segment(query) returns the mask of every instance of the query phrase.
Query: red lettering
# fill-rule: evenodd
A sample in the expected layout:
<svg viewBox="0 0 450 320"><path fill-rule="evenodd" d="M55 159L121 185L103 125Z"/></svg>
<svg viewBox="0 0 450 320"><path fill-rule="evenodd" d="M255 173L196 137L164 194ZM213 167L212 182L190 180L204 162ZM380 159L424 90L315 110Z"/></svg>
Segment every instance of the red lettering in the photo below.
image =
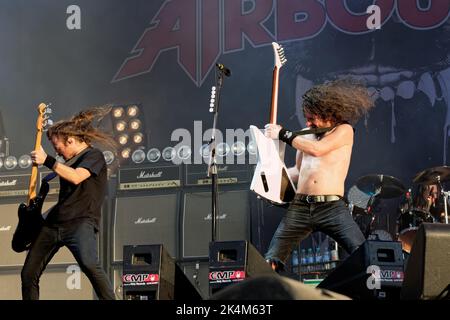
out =
<svg viewBox="0 0 450 320"><path fill-rule="evenodd" d="M326 21L326 13L321 3L314 0L295 1L289 0L277 0L277 15L278 13L277 22L277 40L282 41L307 38L320 32Z"/></svg>
<svg viewBox="0 0 450 320"><path fill-rule="evenodd" d="M433 28L437 26L446 21L449 15L450 11L450 1L446 0L429 0L429 8L424 9L418 7L419 3L417 0L398 0L397 5L399 17L408 25L414 28L422 29L426 29Z"/></svg>
<svg viewBox="0 0 450 320"><path fill-rule="evenodd" d="M201 30L202 30L201 37L202 37L201 46L202 57L201 62L201 82L202 82L216 62L220 52L220 19L219 0L203 0L201 8L202 25Z"/></svg>
<svg viewBox="0 0 450 320"><path fill-rule="evenodd" d="M269 43L274 41L273 37L263 25L263 24L270 16L273 10L273 0L228 0L224 1L225 41L225 45L224 52L229 51L243 49L243 36L245 36L253 46L255 46ZM253 4L253 9L243 13L243 6L250 3L249 2Z"/></svg>
<svg viewBox="0 0 450 320"><path fill-rule="evenodd" d="M196 0L167 0L163 5L158 13L152 21L157 26L146 29L144 33L133 50L134 56L127 59L124 64L116 75L114 81L120 80L128 77L150 72L160 53L169 49L174 49L178 50L179 63L191 77L196 80Z"/></svg>
<svg viewBox="0 0 450 320"><path fill-rule="evenodd" d="M347 0L325 0L326 9L329 18L332 23L339 29L345 32L352 33L361 33L370 31L367 27L367 20L369 16L366 12L358 13L350 12L346 5ZM389 18L394 8L394 0L377 0L374 4L380 7L381 15L381 23L385 22L387 18Z"/></svg>

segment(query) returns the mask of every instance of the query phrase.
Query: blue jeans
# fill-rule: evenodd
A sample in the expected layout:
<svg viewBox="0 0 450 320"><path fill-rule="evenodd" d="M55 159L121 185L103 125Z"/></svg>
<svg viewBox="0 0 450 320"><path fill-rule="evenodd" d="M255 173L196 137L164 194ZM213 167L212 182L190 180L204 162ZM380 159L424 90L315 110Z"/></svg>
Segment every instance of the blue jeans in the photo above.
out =
<svg viewBox="0 0 450 320"><path fill-rule="evenodd" d="M93 225L88 220L74 225L59 227L55 227L43 226L40 233L36 239L28 253L21 273L22 287L22 296L24 300L35 300L39 299L39 280L45 268L55 254L62 246L67 246L75 258L80 268L86 275L90 281L99 299L116 299L111 285L104 271L99 264L97 260L97 233Z"/></svg>
<svg viewBox="0 0 450 320"><path fill-rule="evenodd" d="M265 256L266 259L279 263L285 264L294 246L298 246L301 241L306 238L313 232L320 231L331 237L349 253L353 253L366 239L358 226L354 220L344 200L331 201L327 202L309 203L305 201L301 201L295 197L288 209L287 213L283 218L278 227L272 239L268 250Z"/></svg>

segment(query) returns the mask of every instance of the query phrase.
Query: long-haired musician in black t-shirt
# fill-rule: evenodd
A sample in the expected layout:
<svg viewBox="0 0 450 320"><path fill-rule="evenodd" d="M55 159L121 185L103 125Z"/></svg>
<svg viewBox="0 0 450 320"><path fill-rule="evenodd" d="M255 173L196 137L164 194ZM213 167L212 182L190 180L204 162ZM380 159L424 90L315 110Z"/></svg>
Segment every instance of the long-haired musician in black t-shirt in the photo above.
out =
<svg viewBox="0 0 450 320"><path fill-rule="evenodd" d="M99 149L93 147L93 143L104 145L115 146L114 140L94 126L93 121L105 115L109 110L105 108L94 108L89 110L83 111L68 120L60 121L51 126L47 132L47 136L51 142L57 154L63 157L66 163L70 161L69 165L57 161L41 148L31 153L33 163L39 165L43 164L57 174L60 180L60 189L58 201L49 211L43 227L28 252L21 274L23 299L39 299L39 278L54 255L62 246L66 246L72 253L81 269L89 279L99 299L115 299L111 284L102 268L98 262L97 239L101 214L101 208L107 185L107 169L103 154Z"/></svg>

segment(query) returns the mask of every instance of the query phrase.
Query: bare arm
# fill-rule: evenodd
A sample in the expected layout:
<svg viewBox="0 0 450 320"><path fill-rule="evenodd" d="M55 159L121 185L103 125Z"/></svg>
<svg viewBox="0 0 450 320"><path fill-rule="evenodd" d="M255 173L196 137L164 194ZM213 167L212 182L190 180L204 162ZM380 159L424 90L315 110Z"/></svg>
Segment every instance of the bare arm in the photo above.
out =
<svg viewBox="0 0 450 320"><path fill-rule="evenodd" d="M352 145L353 141L353 130L351 126L347 124L342 124L337 127L333 132L325 136L319 141L314 141L308 140L300 136L298 136L293 140L292 145L295 148L313 156L318 157L322 156L345 145Z"/></svg>
<svg viewBox="0 0 450 320"><path fill-rule="evenodd" d="M56 162L52 169L57 174L62 178L76 185L80 184L83 181L90 177L91 175L90 171L84 168L78 168L74 169L68 166L58 162ZM44 163L47 155L41 146L40 150L34 151L31 152L31 155L33 163L40 165Z"/></svg>

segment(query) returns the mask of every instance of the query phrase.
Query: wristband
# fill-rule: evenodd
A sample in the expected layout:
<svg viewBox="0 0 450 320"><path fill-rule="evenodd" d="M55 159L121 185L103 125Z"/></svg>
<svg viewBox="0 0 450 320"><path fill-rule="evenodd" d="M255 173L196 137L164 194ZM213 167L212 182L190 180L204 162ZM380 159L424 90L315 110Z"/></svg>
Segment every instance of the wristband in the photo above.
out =
<svg viewBox="0 0 450 320"><path fill-rule="evenodd" d="M284 128L281 128L280 132L279 130L279 140L284 142L289 145L292 146L292 142L297 135L295 134L293 134L293 132Z"/></svg>
<svg viewBox="0 0 450 320"><path fill-rule="evenodd" d="M43 165L52 170L53 170L53 168L56 162L56 159L53 157L49 155L47 155L47 156L43 164Z"/></svg>

